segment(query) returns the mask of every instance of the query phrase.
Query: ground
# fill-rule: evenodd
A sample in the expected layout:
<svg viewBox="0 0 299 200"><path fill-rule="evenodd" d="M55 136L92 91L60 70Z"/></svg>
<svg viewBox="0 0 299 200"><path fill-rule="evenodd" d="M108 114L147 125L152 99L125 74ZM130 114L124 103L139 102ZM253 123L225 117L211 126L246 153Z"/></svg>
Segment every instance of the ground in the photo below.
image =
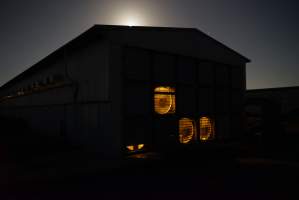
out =
<svg viewBox="0 0 299 200"><path fill-rule="evenodd" d="M236 148L213 146L211 147L196 147L180 149L164 154L150 153L125 159L121 162L113 160L102 160L96 155L76 149L71 151L52 151L51 153L44 151L35 155L26 153L14 155L13 159L4 159L1 164L1 199L128 199L189 199L193 198L200 199L217 199L221 198L234 199L290 199L295 197L298 190L299 164L294 160L275 159L275 157L260 155L251 149L246 148L236 153ZM255 153L249 154L250 150Z"/></svg>

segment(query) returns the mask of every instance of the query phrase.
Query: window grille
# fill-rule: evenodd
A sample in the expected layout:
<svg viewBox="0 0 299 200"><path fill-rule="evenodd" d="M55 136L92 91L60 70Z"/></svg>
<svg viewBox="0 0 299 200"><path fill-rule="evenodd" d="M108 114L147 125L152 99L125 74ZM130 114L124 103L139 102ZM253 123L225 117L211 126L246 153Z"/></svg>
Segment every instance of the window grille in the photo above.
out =
<svg viewBox="0 0 299 200"><path fill-rule="evenodd" d="M154 93L155 91L154 98L154 104L155 112L162 115L167 114L174 114L176 110L176 109L175 88L171 87L162 87L164 86L155 88Z"/></svg>
<svg viewBox="0 0 299 200"><path fill-rule="evenodd" d="M204 141L214 139L214 124L212 120L210 118L206 117L201 117L199 121L199 137L201 141Z"/></svg>
<svg viewBox="0 0 299 200"><path fill-rule="evenodd" d="M186 118L183 118L179 120L179 139L180 143L184 144L188 144L189 143L193 140L195 139L196 127L194 121L190 119Z"/></svg>

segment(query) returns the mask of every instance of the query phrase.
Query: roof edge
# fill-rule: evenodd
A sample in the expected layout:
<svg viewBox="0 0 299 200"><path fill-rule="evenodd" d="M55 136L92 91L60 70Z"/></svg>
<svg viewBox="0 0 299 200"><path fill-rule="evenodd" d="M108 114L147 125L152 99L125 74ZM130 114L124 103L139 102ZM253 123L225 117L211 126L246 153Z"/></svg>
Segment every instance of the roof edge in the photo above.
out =
<svg viewBox="0 0 299 200"><path fill-rule="evenodd" d="M195 30L206 37L207 37L220 45L236 54L246 60L246 63L250 63L251 61L251 60L239 53L233 49L229 47L221 42L210 36L202 31L198 29L195 29Z"/></svg>
<svg viewBox="0 0 299 200"><path fill-rule="evenodd" d="M284 90L288 90L299 89L299 86L291 86L287 87L283 87L269 88L251 89L247 89L246 92L246 93L255 92L270 91L275 91Z"/></svg>
<svg viewBox="0 0 299 200"><path fill-rule="evenodd" d="M77 42L80 43L80 41L84 40L90 36L91 35L96 35L97 33L98 32L93 30L116 30L121 28L126 29L148 30L152 29L157 31L191 31L195 33L199 33L204 36L210 39L239 56L245 59L246 63L250 62L250 60L244 56L220 42L208 35L196 28L192 28L172 27L166 27L144 26L136 26L114 25L108 25L94 24L93 26L88 29L78 36L68 42L67 42L56 50L49 54L39 61L32 65L16 76L5 83L1 86L0 85L0 90L5 88L9 86L17 81L37 68L44 63L63 52L66 48L70 48L74 46Z"/></svg>
<svg viewBox="0 0 299 200"><path fill-rule="evenodd" d="M159 26L161 27L151 26L135 26L117 25L106 25L96 24L92 27L103 30L103 29L110 30L122 28L125 29L131 29L144 30L148 30L152 29L160 31L190 31L194 32L199 33L204 36L217 43L221 46L236 54L242 58L247 62L245 63L250 63L251 61L251 60L234 50L221 42L208 35L202 31L197 28L179 27L165 27Z"/></svg>

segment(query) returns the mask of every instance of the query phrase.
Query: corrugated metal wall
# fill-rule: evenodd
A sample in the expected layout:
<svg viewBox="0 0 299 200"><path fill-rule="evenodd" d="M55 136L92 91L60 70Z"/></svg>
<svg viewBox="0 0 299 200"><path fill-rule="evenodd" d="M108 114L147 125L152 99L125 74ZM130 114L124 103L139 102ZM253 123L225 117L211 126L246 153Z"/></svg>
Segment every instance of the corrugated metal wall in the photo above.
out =
<svg viewBox="0 0 299 200"><path fill-rule="evenodd" d="M6 90L9 93L17 91L28 86L37 81L44 80L52 75L58 74L63 76L64 82L62 86L31 93L27 95L18 96L1 102L1 115L19 119L23 119L32 130L32 131L43 135L61 137L74 142L74 144L82 144L103 153L107 155L110 153L116 155L116 150L112 150L118 138L117 133L113 132L111 100L109 90L109 80L110 76L109 61L109 46L107 42L97 41L93 41L92 43L66 52L66 53L53 62L32 74Z"/></svg>
<svg viewBox="0 0 299 200"><path fill-rule="evenodd" d="M126 144L134 143L165 144L166 140L174 137L178 138L178 120L183 117L187 117L198 120L200 116L209 116L216 121L216 137L220 139L230 137L239 133L242 126L242 101L245 89L245 66L234 67L204 60L146 49L127 47L117 44L106 42L93 41L92 43L72 51L66 51L60 59L39 71L25 78L5 92L14 92L39 80L44 80L48 75L61 74L65 77L66 85L45 91L10 99L2 103L4 115L24 119L34 130L46 135L65 137L77 143L89 145L106 154L116 154L121 151L121 136ZM176 90L177 107L175 115L159 116L154 112L153 91L156 86L173 86Z"/></svg>
<svg viewBox="0 0 299 200"><path fill-rule="evenodd" d="M242 104L245 87L245 79L244 66L235 67L218 63L211 61L205 61L192 58L145 49L130 47L124 48L124 67L125 75L124 82L125 98L126 100L124 118L126 122L125 139L126 144L148 143L149 144L162 142L174 136L178 137L178 118L187 117L198 120L202 116L209 116L216 122L215 135L218 139L232 138L242 133ZM163 116L155 114L153 108L153 102L154 88L157 86L171 86L176 88L177 107L176 114Z"/></svg>

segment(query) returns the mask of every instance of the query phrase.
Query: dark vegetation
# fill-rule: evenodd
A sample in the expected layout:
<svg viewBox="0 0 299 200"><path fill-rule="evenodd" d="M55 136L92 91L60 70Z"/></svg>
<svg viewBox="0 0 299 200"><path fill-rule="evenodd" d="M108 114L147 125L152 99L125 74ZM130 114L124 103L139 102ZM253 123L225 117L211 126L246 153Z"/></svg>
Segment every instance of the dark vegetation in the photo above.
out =
<svg viewBox="0 0 299 200"><path fill-rule="evenodd" d="M158 153L154 152L133 155L124 159L120 162L104 159L99 155L89 152L84 149L75 147L58 138L48 138L32 132L23 122L10 119L1 119L1 128L6 131L1 132L1 157L0 186L1 199L136 199L189 199L193 198L200 199L204 198L211 199L227 198L232 199L289 199L295 197L298 188L299 166L297 157L297 141L271 139L249 136L239 141L231 143L206 144L190 146L173 146L166 151Z"/></svg>

